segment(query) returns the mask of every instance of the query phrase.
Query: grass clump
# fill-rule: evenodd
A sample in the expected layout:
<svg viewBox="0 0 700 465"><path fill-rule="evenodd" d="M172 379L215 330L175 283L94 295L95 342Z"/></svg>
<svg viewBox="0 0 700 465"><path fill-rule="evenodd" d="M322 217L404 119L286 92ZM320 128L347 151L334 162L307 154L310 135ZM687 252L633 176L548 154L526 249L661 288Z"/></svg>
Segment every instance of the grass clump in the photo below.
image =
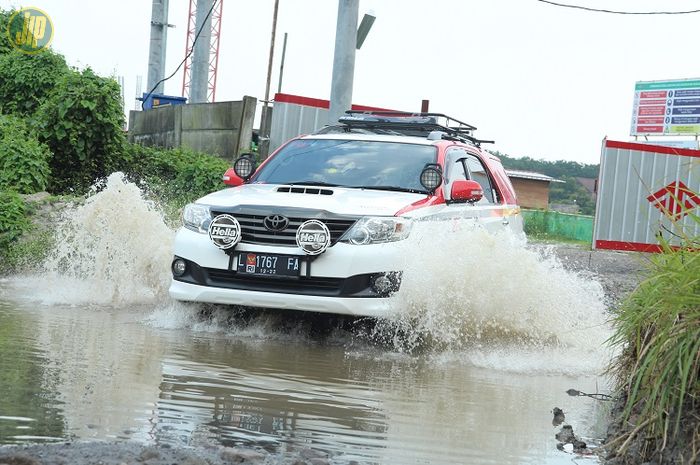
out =
<svg viewBox="0 0 700 465"><path fill-rule="evenodd" d="M620 417L625 432L609 443L609 447L615 445L614 455L621 457L633 455L628 463L642 463L653 459L663 463L697 463L700 451L700 417L698 413L700 389L700 251L697 247L699 238L684 237L683 247L673 247L667 242L661 242L663 252L650 258L649 275L628 298L614 316L615 333L611 339L612 344L622 348L621 354L613 363L611 370L615 373L624 404ZM700 223L700 218L691 214L691 218Z"/></svg>
<svg viewBox="0 0 700 465"><path fill-rule="evenodd" d="M26 216L26 207L24 202L20 195L13 191L0 191L0 249L4 248L8 245L16 240L26 231L30 229L30 223Z"/></svg>

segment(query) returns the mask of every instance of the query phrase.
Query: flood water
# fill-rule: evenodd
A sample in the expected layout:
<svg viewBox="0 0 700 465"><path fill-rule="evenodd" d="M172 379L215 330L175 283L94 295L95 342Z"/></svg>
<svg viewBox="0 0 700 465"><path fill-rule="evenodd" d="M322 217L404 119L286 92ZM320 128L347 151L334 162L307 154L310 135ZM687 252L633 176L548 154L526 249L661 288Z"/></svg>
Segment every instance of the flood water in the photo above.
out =
<svg viewBox="0 0 700 465"><path fill-rule="evenodd" d="M566 273L556 261L524 247L474 235L475 251L453 266L482 267L469 279L445 269L444 259L455 251L425 251L436 260L407 271L398 302L405 316L379 323L310 315L242 310L173 303L167 296L170 229L159 219L157 207L143 200L137 187L111 178L109 187L67 217L65 235L42 272L0 280L0 445L77 440L133 441L191 447L218 445L261 447L283 458L309 447L330 453L331 463L427 464L432 463L538 464L596 463L595 459L557 451L551 409L561 407L577 435L594 446L604 434L604 405L587 397L569 397L564 391L607 392L607 380L600 374L610 356L602 345L608 333L601 287L589 277ZM124 221L125 215L135 216L142 221ZM116 200L125 207L113 212Z"/></svg>

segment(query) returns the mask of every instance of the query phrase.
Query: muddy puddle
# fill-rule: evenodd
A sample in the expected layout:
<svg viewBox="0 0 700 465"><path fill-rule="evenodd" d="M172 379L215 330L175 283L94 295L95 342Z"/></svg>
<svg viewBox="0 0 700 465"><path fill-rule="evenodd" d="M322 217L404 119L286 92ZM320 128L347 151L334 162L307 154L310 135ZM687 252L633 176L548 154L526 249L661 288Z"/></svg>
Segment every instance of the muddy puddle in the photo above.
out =
<svg viewBox="0 0 700 465"><path fill-rule="evenodd" d="M468 278L443 266L455 250L420 249L433 259L406 273L406 287L397 300L403 316L379 323L314 315L249 311L173 303L167 296L167 269L171 232L136 187L112 177L107 189L69 215L62 242L42 271L28 276L11 276L0 281L0 445L69 441L126 441L197 449L218 446L246 446L264 450L282 463L307 447L328 454L330 463L426 464L430 463L541 464L597 463L596 458L557 451L552 408L561 407L577 435L593 446L604 436L604 404L588 398L568 396L565 391L608 392L607 380L600 374L610 356L603 344L609 334L602 286L590 275L565 271L555 258L525 246L478 235L470 237L473 252L450 265L479 271ZM124 208L114 211L117 200L131 215L149 219L149 223L124 221Z"/></svg>

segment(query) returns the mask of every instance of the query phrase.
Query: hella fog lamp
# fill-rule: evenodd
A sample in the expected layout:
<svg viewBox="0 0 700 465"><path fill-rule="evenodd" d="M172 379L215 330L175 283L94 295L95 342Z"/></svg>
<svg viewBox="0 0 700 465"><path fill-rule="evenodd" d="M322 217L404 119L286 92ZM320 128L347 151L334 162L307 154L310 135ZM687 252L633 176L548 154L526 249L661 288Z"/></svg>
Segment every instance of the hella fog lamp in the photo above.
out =
<svg viewBox="0 0 700 465"><path fill-rule="evenodd" d="M324 223L318 220L307 220L299 226L296 235L296 243L307 255L318 255L324 252L330 246L331 236L329 229Z"/></svg>
<svg viewBox="0 0 700 465"><path fill-rule="evenodd" d="M433 191L442 184L442 170L439 164L427 164L424 168L420 175L420 184L424 187L429 191Z"/></svg>
<svg viewBox="0 0 700 465"><path fill-rule="evenodd" d="M238 244L242 237L240 224L236 218L227 214L221 214L214 218L209 225L208 232L210 238L216 247L223 250L226 250L231 248Z"/></svg>

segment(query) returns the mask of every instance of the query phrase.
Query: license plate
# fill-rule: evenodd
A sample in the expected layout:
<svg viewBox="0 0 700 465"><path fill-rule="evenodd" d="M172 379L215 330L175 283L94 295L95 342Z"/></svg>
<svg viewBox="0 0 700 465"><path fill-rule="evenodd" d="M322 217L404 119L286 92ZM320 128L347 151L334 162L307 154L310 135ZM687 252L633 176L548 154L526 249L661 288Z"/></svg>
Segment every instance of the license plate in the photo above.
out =
<svg viewBox="0 0 700 465"><path fill-rule="evenodd" d="M242 252L238 255L238 272L245 274L282 276L299 276L300 272L300 257L291 255L284 255Z"/></svg>

